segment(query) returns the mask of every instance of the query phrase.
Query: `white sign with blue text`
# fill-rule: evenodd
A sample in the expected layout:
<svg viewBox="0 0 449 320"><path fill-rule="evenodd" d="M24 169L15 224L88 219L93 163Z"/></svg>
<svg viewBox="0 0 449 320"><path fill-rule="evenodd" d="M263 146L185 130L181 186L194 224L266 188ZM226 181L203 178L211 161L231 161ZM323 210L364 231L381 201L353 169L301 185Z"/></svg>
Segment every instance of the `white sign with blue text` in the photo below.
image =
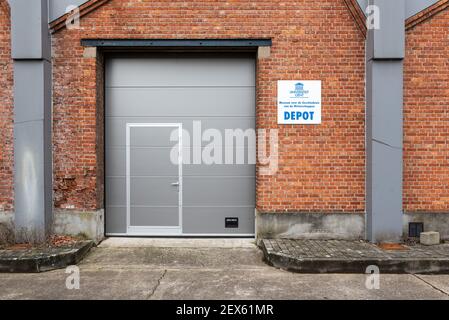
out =
<svg viewBox="0 0 449 320"><path fill-rule="evenodd" d="M321 81L315 80L299 81L278 81L278 124L321 124L321 109L322 105L321 88Z"/></svg>

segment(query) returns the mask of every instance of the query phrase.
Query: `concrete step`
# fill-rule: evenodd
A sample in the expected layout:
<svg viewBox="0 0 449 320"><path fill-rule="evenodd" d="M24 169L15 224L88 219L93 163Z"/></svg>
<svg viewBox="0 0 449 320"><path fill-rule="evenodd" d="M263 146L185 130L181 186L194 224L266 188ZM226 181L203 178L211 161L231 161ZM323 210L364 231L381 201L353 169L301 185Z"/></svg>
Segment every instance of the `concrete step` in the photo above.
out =
<svg viewBox="0 0 449 320"><path fill-rule="evenodd" d="M300 240L278 239L265 239L260 241L260 245L267 263L277 268L294 272L315 274L320 273L366 273L370 266L378 267L381 274L449 274L449 245L445 244L429 247L420 245L405 247L406 250L395 251L383 250L375 245L361 241L329 240Z"/></svg>

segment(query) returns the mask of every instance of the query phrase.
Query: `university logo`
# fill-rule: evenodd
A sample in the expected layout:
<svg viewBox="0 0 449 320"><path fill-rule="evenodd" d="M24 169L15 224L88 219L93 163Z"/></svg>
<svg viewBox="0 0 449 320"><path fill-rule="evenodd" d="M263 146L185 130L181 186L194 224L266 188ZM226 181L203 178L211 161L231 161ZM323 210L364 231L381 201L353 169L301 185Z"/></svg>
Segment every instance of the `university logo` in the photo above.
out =
<svg viewBox="0 0 449 320"><path fill-rule="evenodd" d="M296 90L289 92L295 96L293 97L303 97L309 93L309 91L304 89L304 84L302 83L298 83L296 84L295 85L295 89Z"/></svg>

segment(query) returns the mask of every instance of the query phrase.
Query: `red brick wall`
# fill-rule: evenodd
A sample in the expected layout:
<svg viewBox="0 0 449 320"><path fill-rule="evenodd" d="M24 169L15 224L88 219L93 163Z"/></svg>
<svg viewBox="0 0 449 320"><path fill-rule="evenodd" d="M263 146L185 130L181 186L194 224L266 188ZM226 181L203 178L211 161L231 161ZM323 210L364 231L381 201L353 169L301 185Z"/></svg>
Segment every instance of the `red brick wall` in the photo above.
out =
<svg viewBox="0 0 449 320"><path fill-rule="evenodd" d="M447 9L409 30L406 36L405 85L405 147L404 206L405 211L412 212L420 211L439 212L449 212L449 10Z"/></svg>
<svg viewBox="0 0 449 320"><path fill-rule="evenodd" d="M13 118L13 104L12 93L13 79L10 40L10 20L9 7L6 0L0 0L0 211L13 211Z"/></svg>
<svg viewBox="0 0 449 320"><path fill-rule="evenodd" d="M102 207L101 198L102 189L98 183L96 167L102 162L100 148L96 143L99 139L96 129L100 122L97 118L96 62L94 58L83 58L83 49L80 45L80 38L272 38L273 42L270 58L259 60L258 70L257 123L258 128L280 129L280 166L278 174L273 176L257 176L257 207L262 212L363 212L365 207L364 186L365 181L364 112L364 39L343 0L259 1L200 0L194 1L112 0L105 5L82 18L80 30L61 30L56 33L53 40L54 60L54 134L56 207L88 210ZM323 79L323 124L319 126L277 126L277 80L310 80Z"/></svg>

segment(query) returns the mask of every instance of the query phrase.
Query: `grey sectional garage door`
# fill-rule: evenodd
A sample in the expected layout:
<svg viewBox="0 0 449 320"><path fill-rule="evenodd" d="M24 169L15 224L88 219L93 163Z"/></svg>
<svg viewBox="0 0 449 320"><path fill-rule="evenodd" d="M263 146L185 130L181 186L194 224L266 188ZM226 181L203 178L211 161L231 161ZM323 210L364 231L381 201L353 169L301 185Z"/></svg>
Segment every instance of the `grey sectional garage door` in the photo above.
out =
<svg viewBox="0 0 449 320"><path fill-rule="evenodd" d="M255 158L256 149L247 139L240 149L234 144L226 144L226 130L240 130L255 129L255 59L248 55L206 55L178 53L174 54L111 56L106 61L105 95L106 102L106 230L108 235L221 235L237 236L254 234L255 189L255 164L251 159ZM245 154L243 163L237 161L237 153ZM202 157L203 152L214 160ZM214 136L215 144L210 144Z"/></svg>

